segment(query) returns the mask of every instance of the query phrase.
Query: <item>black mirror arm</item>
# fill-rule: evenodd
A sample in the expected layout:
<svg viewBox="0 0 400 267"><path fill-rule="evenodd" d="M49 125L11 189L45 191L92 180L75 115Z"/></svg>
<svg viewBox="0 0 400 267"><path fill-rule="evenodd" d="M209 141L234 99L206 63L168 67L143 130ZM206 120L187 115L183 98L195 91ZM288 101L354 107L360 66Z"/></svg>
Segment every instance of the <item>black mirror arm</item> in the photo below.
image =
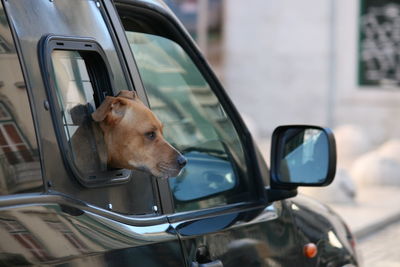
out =
<svg viewBox="0 0 400 267"><path fill-rule="evenodd" d="M269 187L265 189L268 203L272 203L272 202L289 198L296 196L298 194L297 187L295 188L287 189L283 189L271 188Z"/></svg>

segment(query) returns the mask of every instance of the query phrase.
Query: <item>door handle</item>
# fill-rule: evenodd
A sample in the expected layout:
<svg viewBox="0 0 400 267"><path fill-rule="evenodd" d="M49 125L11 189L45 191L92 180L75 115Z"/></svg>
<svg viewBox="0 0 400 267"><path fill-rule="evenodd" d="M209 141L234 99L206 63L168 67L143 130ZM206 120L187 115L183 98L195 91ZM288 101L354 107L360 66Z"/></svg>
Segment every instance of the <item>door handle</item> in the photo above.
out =
<svg viewBox="0 0 400 267"><path fill-rule="evenodd" d="M219 260L216 260L211 262L205 263L192 262L191 267L223 267L223 263Z"/></svg>

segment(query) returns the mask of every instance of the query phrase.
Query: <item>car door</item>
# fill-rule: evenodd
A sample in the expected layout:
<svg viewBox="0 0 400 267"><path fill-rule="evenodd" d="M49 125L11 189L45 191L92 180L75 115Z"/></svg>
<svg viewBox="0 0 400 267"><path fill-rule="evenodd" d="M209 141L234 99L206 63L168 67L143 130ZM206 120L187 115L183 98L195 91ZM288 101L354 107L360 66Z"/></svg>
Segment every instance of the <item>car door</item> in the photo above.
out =
<svg viewBox="0 0 400 267"><path fill-rule="evenodd" d="M113 95L122 90L136 90L139 96L143 96L143 90L136 83L119 48L119 44L103 3L89 0L70 0L38 1L0 1L0 208L0 265L9 266L21 265L116 266L183 266L184 262L180 244L176 233L169 223L166 216L161 214L161 205L155 179L145 173L119 169L107 169L102 164L99 147L94 147L90 158L76 158L74 140L81 126L82 118L99 105L106 95ZM90 171L83 171L85 165L93 164ZM87 142L94 139L95 135L86 135Z"/></svg>
<svg viewBox="0 0 400 267"><path fill-rule="evenodd" d="M164 134L168 141L181 151L189 161L180 176L159 182L164 210L173 228L179 235L187 266L297 266L302 264L302 250L297 242L295 227L285 202L266 203L263 180L268 181L268 171L260 156L254 149L249 135L234 108L218 82L193 44L168 11L157 2L145 1L116 1L116 7L122 23L152 109L159 117L164 125Z"/></svg>

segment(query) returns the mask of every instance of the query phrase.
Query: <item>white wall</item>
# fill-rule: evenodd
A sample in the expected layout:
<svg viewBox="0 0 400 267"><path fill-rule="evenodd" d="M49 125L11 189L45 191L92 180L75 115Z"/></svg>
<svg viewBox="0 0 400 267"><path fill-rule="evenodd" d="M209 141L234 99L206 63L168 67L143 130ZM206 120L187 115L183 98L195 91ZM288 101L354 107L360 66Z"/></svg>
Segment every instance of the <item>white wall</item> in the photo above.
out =
<svg viewBox="0 0 400 267"><path fill-rule="evenodd" d="M329 73L329 0L312 0L296 1L286 0L274 1L256 0L250 1L230 0L226 2L225 63L225 87L242 113L254 120L262 135L268 136L277 125L292 123L326 124L328 115L326 110Z"/></svg>
<svg viewBox="0 0 400 267"><path fill-rule="evenodd" d="M400 89L362 88L357 85L357 63L359 8L359 0L306 0L302 1L286 0L275 1L269 0L254 0L250 1L230 0L226 2L226 16L224 81L225 87L242 113L252 120L266 139L277 125L292 123L304 123L335 127L345 124L354 124L364 129L372 141L372 145L377 145L387 138L400 137L400 123L396 122L400 115ZM330 109L329 103L334 104Z"/></svg>

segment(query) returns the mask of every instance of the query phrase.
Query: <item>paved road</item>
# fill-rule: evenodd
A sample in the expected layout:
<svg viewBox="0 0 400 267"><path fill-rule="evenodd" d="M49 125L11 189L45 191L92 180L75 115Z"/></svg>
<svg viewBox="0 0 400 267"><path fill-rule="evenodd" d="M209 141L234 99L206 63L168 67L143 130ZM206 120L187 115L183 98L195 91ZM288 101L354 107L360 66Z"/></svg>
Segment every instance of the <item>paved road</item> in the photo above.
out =
<svg viewBox="0 0 400 267"><path fill-rule="evenodd" d="M358 242L358 248L362 258L363 258L363 267L400 267L400 222L387 227L378 232L363 239Z"/></svg>

